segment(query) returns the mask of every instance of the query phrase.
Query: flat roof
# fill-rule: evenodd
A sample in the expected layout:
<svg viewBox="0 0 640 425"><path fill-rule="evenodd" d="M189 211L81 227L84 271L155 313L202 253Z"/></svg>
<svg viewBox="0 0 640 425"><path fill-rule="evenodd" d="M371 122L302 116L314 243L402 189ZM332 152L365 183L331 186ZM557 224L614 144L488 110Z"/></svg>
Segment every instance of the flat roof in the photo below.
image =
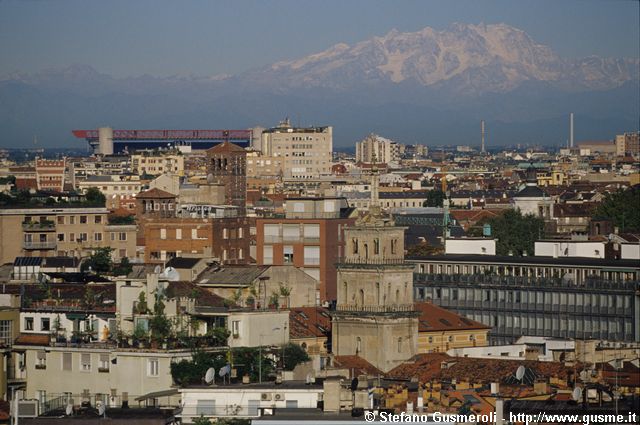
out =
<svg viewBox="0 0 640 425"><path fill-rule="evenodd" d="M406 257L406 261L415 263L424 262L459 262L485 264L513 264L536 265L569 266L629 268L640 272L640 264L635 260L622 260L600 259L577 257L565 257L561 258L534 256L519 257L515 256L511 256L460 254L449 254L445 255L421 256Z"/></svg>

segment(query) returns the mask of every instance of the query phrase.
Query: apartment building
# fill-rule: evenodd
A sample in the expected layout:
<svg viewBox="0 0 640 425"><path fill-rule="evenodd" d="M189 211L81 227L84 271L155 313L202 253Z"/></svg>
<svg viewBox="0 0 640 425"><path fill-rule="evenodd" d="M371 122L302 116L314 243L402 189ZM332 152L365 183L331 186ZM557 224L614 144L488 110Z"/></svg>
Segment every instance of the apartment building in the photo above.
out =
<svg viewBox="0 0 640 425"><path fill-rule="evenodd" d="M184 175L184 156L180 154L166 154L144 152L131 155L131 172L139 176L145 175L174 174L181 176Z"/></svg>
<svg viewBox="0 0 640 425"><path fill-rule="evenodd" d="M616 145L616 154L619 156L624 156L628 154L635 156L640 155L640 132L630 132L624 133L620 135L616 135L615 143Z"/></svg>
<svg viewBox="0 0 640 425"><path fill-rule="evenodd" d="M344 228L355 223L354 210L348 206L345 198L287 198L284 218L257 218L256 223L256 260L258 265L293 265L300 268L320 282L319 301L336 300L336 269L335 264L340 257L344 255Z"/></svg>
<svg viewBox="0 0 640 425"><path fill-rule="evenodd" d="M523 335L572 338L593 338L614 341L637 341L640 337L639 297L637 289L640 278L640 268L636 260L615 260L569 257L561 258L528 256L524 257L481 255L435 255L408 260L415 264L414 285L414 297L416 301L428 301L491 327L490 338L493 343L511 343Z"/></svg>
<svg viewBox="0 0 640 425"><path fill-rule="evenodd" d="M332 135L332 127L292 127L288 119L281 122L275 127L263 131L261 142L261 152L264 157L274 161L282 161L283 177L287 179L316 179L323 175L331 174L333 140Z"/></svg>
<svg viewBox="0 0 640 425"><path fill-rule="evenodd" d="M144 232L143 237L145 249L145 262L164 262L176 257L180 257L184 255L191 256L211 257L219 259L222 264L245 264L249 262L249 220L245 217L236 216L221 218L193 218L185 217L163 218L150 218L144 219Z"/></svg>
<svg viewBox="0 0 640 425"><path fill-rule="evenodd" d="M117 209L125 205L132 205L135 201L135 197L140 191L142 187L142 183L137 176L109 175L91 175L84 180L76 182L76 188L83 193L92 187L99 189L106 199L106 207L110 209Z"/></svg>
<svg viewBox="0 0 640 425"><path fill-rule="evenodd" d="M366 138L361 141L356 143L356 162L365 163L382 163L386 164L399 161L401 157L400 152L400 145L392 140L373 134L369 134Z"/></svg>
<svg viewBox="0 0 640 425"><path fill-rule="evenodd" d="M65 175L65 160L50 160L37 158L35 162L35 167L37 182L37 186L39 190L47 191L60 192L64 191Z"/></svg>
<svg viewBox="0 0 640 425"><path fill-rule="evenodd" d="M45 257L58 256L85 257L90 255L95 248L109 247L113 248L113 258L118 261L123 257L134 258L136 248L136 225L111 225L108 220L108 209L99 207L83 207L79 208L46 208L0 209L0 263L12 263L16 257Z"/></svg>

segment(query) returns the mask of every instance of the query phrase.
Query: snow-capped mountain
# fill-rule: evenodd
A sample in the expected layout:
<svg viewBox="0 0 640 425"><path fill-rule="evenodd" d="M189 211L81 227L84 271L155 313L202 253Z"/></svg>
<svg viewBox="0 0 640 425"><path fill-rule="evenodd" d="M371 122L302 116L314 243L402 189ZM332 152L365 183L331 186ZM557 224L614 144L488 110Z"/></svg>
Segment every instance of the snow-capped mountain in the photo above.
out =
<svg viewBox="0 0 640 425"><path fill-rule="evenodd" d="M245 128L256 125L271 126L286 115L303 124L330 124L335 126L336 146L350 145L372 131L391 135L400 142L443 143L467 143L477 137L479 119L487 120L492 143L532 142L543 143L563 143L566 138L566 117L570 111L576 115L576 138L610 138L618 132L637 129L640 104L640 58L609 58L591 57L571 59L561 57L549 47L537 43L522 30L504 24L486 25L454 24L443 31L430 28L404 33L397 30L350 45L339 43L321 52L233 75L194 76L189 74L164 77L148 75L120 78L102 73L87 65L77 65L30 74L16 73L0 77L0 147L13 146L34 136L50 145L78 143L70 135L70 129L106 125L125 128Z"/></svg>
<svg viewBox="0 0 640 425"><path fill-rule="evenodd" d="M639 59L606 59L591 57L578 60L565 60L553 52L551 48L537 43L523 31L505 24L485 25L453 24L449 29L438 31L428 27L418 32L404 33L394 30L381 37L375 37L350 46L346 44L337 44L322 52L299 59L275 63L271 66L248 74L244 77L293 88L308 87L321 87L343 89L365 84L413 82L425 86L451 85L459 93L479 94L487 92L508 92L526 81L544 81L568 89L606 89L616 87L627 81L639 79Z"/></svg>

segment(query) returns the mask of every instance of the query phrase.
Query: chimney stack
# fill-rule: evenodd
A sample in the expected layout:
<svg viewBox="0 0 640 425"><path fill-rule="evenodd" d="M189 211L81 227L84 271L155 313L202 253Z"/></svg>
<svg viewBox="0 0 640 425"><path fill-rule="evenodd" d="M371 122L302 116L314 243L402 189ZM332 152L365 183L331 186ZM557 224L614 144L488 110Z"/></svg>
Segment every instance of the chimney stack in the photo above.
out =
<svg viewBox="0 0 640 425"><path fill-rule="evenodd" d="M572 111L570 114L570 138L569 142L570 144L570 148L573 148L574 146L574 115Z"/></svg>
<svg viewBox="0 0 640 425"><path fill-rule="evenodd" d="M484 153L485 153L485 121L483 120L481 120L481 152Z"/></svg>

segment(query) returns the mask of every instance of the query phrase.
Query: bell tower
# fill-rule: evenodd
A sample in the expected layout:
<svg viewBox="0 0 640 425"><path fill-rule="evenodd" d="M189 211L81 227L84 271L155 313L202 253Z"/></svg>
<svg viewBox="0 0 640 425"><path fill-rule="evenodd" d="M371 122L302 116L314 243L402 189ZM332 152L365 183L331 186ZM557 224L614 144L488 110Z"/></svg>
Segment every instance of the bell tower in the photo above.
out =
<svg viewBox="0 0 640 425"><path fill-rule="evenodd" d="M337 305L333 315L332 346L335 355L358 355L385 372L414 356L417 351L418 316L413 303L413 266L404 261L404 227L395 226L392 220L381 213L379 209L374 208L353 226L345 229L345 256L337 266Z"/></svg>

